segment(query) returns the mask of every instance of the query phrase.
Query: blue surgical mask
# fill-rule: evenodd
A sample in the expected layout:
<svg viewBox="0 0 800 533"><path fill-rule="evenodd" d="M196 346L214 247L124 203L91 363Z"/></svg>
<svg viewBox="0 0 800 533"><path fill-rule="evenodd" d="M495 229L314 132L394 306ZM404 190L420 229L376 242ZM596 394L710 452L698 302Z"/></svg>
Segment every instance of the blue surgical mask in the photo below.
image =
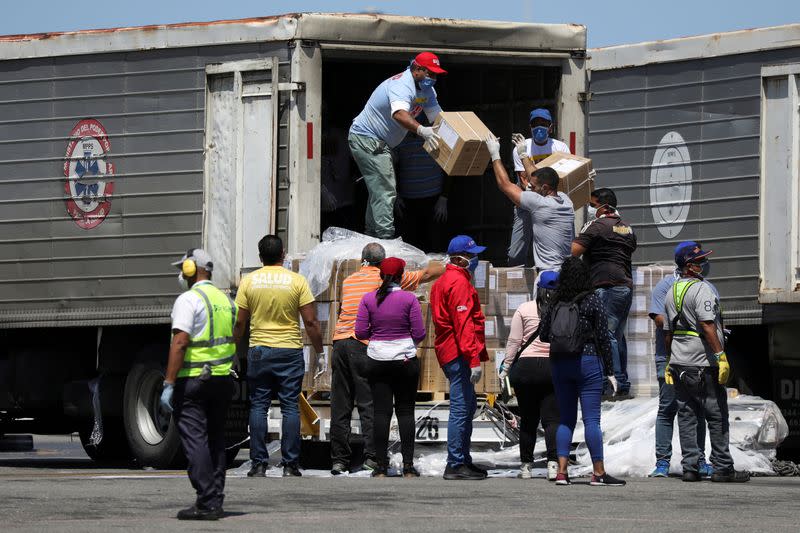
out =
<svg viewBox="0 0 800 533"><path fill-rule="evenodd" d="M538 126L531 129L532 136L533 140L536 144L543 145L548 141L549 135L549 128L542 126Z"/></svg>
<svg viewBox="0 0 800 533"><path fill-rule="evenodd" d="M479 260L477 256L470 259L467 269L473 274L476 270L479 264Z"/></svg>
<svg viewBox="0 0 800 533"><path fill-rule="evenodd" d="M436 79L428 77L424 78L418 82L421 88L423 89L427 89L431 88L435 85L436 81Z"/></svg>

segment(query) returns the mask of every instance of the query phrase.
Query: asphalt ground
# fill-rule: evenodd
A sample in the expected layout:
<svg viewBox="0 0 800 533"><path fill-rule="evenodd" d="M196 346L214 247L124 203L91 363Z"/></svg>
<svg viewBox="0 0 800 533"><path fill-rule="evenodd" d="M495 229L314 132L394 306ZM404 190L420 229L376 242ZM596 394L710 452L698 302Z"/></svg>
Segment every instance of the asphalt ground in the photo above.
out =
<svg viewBox="0 0 800 533"><path fill-rule="evenodd" d="M340 478L228 478L226 489L226 517L218 522L179 522L174 513L193 502L193 491L184 472L148 470L98 468L84 454L76 437L36 437L34 452L0 453L0 531L220 531L422 531L681 531L800 531L800 478L759 477L745 484L684 483L679 479L629 479L626 487L590 487L587 479L577 479L572 486L560 487L541 479L525 480L498 478L477 482L445 481L439 478L402 479Z"/></svg>

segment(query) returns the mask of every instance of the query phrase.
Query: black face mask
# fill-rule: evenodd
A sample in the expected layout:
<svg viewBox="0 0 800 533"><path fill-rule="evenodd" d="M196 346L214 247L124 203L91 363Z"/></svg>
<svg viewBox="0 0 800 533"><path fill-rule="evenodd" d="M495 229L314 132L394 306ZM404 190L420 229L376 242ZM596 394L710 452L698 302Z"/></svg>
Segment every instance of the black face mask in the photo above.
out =
<svg viewBox="0 0 800 533"><path fill-rule="evenodd" d="M710 262L707 261L701 264L702 271L701 269L701 274L703 278L707 278L709 276L711 267L710 266Z"/></svg>

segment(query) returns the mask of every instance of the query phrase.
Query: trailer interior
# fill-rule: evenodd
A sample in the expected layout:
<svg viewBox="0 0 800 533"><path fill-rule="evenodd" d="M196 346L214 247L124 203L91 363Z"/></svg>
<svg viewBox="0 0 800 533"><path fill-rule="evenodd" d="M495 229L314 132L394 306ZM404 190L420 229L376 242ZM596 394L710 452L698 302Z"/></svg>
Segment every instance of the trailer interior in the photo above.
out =
<svg viewBox="0 0 800 533"><path fill-rule="evenodd" d="M449 74L439 77L435 86L442 109L452 111L473 110L494 134L501 139L504 163L512 176L510 136L514 131L529 136L528 115L534 107L546 107L553 112L557 129L561 73L559 61L509 60L493 57L470 57L440 54L441 63ZM360 112L374 89L385 79L403 69L414 54L378 54L368 57L364 54L345 56L341 52L331 57L323 56L322 81L322 120L323 156L342 147L349 153L346 136L353 118ZM497 189L490 167L483 176L454 177L448 200L448 218L446 224L430 228L439 247L425 252L442 252L451 237L460 233L469 234L488 248L484 257L499 266L505 265L512 220L512 204ZM367 195L363 180L355 182L360 174L351 156L349 181L352 185L353 207L337 211L334 216L323 212L321 232L333 225L363 232ZM563 139L567 134L555 130L554 137ZM338 135L338 141L331 140Z"/></svg>

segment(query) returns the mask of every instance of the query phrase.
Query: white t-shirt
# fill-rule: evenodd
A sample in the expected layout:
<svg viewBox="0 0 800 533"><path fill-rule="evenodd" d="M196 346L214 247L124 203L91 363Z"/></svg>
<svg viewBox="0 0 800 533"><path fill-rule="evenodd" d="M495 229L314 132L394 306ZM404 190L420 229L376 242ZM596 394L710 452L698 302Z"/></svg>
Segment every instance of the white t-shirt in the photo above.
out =
<svg viewBox="0 0 800 533"><path fill-rule="evenodd" d="M188 333L191 339L202 333L208 319L206 307L204 302L202 296L191 290L187 290L178 297L174 303L171 315L172 323L172 330L176 329ZM211 281L202 281L193 285L211 284Z"/></svg>
<svg viewBox="0 0 800 533"><path fill-rule="evenodd" d="M549 138L547 143L541 146L533 142L529 137L526 141L527 151L532 162L535 164L549 156L554 152L571 153L568 146L560 140ZM515 147L512 151L515 171L520 172L524 171L524 167Z"/></svg>

